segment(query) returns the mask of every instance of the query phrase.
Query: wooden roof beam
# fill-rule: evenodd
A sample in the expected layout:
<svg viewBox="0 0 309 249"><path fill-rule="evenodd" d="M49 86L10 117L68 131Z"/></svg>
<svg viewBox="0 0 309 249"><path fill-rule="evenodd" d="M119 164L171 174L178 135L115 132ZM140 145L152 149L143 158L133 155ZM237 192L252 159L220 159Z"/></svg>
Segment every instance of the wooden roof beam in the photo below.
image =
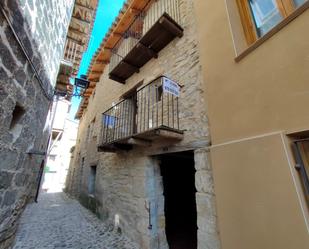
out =
<svg viewBox="0 0 309 249"><path fill-rule="evenodd" d="M109 64L109 60L98 60L100 59L96 60L94 64L100 64L105 65Z"/></svg>
<svg viewBox="0 0 309 249"><path fill-rule="evenodd" d="M92 69L91 74L102 74L103 72L103 70L93 70Z"/></svg>
<svg viewBox="0 0 309 249"><path fill-rule="evenodd" d="M95 87L96 86L96 82L90 82L89 85L89 87Z"/></svg>
<svg viewBox="0 0 309 249"><path fill-rule="evenodd" d="M77 29L72 27L73 26L69 26L69 31L71 31L77 34L82 35L88 35L88 33L87 32L83 32Z"/></svg>
<svg viewBox="0 0 309 249"><path fill-rule="evenodd" d="M139 14L142 10L143 9L139 9L137 8L131 7L129 11L131 11L129 12L135 15Z"/></svg>
<svg viewBox="0 0 309 249"><path fill-rule="evenodd" d="M76 39L67 35L67 39L71 40L77 43L78 45L83 46L84 46L84 43L83 42Z"/></svg>
<svg viewBox="0 0 309 249"><path fill-rule="evenodd" d="M95 9L96 8L92 8L89 6L87 6L77 2L75 2L75 5L85 8L87 8L89 10L94 11Z"/></svg>
<svg viewBox="0 0 309 249"><path fill-rule="evenodd" d="M92 77L94 78L89 77L89 81L95 82L99 82L100 81L100 77Z"/></svg>
<svg viewBox="0 0 309 249"><path fill-rule="evenodd" d="M91 23L91 22L75 16L72 16L72 18L82 23L90 25Z"/></svg>

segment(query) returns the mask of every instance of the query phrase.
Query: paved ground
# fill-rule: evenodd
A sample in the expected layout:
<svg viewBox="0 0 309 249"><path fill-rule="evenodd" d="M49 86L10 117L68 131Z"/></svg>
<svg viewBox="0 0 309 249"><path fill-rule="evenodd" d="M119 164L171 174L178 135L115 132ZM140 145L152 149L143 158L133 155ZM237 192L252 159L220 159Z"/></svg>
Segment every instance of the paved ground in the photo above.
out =
<svg viewBox="0 0 309 249"><path fill-rule="evenodd" d="M29 204L22 216L20 225L17 234L14 249L56 249L60 248L77 249L136 249L132 243L126 238L117 234L111 230L111 227L107 226L88 210L83 207L76 201L67 197L64 193L50 193L46 194L42 194L38 204Z"/></svg>

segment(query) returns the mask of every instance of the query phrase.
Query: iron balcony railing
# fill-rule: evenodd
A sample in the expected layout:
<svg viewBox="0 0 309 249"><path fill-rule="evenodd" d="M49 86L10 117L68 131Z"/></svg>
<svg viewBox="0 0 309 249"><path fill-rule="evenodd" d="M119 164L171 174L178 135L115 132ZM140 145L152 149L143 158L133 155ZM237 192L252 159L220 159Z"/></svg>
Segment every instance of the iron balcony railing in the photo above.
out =
<svg viewBox="0 0 309 249"><path fill-rule="evenodd" d="M120 39L116 45L113 49L113 54L110 60L110 73L133 48L138 42L148 31L160 18L164 13L168 14L173 20L179 24L181 23L180 12L180 0L150 0L143 11L138 15L136 17L134 21L126 32L122 35Z"/></svg>
<svg viewBox="0 0 309 249"><path fill-rule="evenodd" d="M169 92L164 90L164 82L169 79L162 76L140 89L134 94L131 97L127 98L116 104L105 112L103 114L102 120L101 145L109 144L143 134L147 134L147 132L158 129L162 129L176 131L180 131L179 116L179 100L178 93L173 93L170 88Z"/></svg>
<svg viewBox="0 0 309 249"><path fill-rule="evenodd" d="M79 64L79 60L81 59L81 55L82 47L81 45L69 39L66 40L66 41L64 53L64 60L69 62L72 63L72 66Z"/></svg>

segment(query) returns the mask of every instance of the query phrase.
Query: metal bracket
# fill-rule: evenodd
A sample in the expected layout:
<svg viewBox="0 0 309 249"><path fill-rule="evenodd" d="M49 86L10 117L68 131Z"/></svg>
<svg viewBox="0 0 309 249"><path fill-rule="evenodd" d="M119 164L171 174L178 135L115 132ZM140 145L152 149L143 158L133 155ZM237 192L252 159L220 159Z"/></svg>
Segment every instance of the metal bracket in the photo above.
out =
<svg viewBox="0 0 309 249"><path fill-rule="evenodd" d="M148 204L146 200L145 203L145 208L147 211L149 215L149 222L148 229L151 230L152 230L151 217L151 202L148 202Z"/></svg>

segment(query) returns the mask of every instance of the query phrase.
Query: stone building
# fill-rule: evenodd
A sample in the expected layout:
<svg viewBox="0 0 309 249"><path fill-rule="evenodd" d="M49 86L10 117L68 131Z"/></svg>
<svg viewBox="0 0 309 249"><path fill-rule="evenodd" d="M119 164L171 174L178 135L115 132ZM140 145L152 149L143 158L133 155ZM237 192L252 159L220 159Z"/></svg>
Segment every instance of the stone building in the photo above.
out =
<svg viewBox="0 0 309 249"><path fill-rule="evenodd" d="M309 248L309 179L308 157L309 101L309 42L308 24L309 20L309 2L305 0L277 1L228 1L195 0L195 8L204 81L204 97L207 103L211 137L210 151L217 205L218 223L223 249L289 249L293 248L302 249Z"/></svg>
<svg viewBox="0 0 309 249"><path fill-rule="evenodd" d="M64 185L70 160L70 149L75 145L77 132L78 123L70 119L69 114L71 107L71 102L72 96L77 94L70 79L77 77L82 57L88 46L91 38L91 33L95 19L98 2L97 0L86 1L86 0L75 1L66 39L64 52L57 78L55 89L57 93L53 101L53 107L50 112L52 121L51 128L51 137L48 150L44 177L44 181L42 187L44 191L61 191L64 187Z"/></svg>
<svg viewBox="0 0 309 249"><path fill-rule="evenodd" d="M131 0L125 4L93 58L88 74L90 84L80 105L77 116L80 120L77 143L73 153L67 181L66 191L78 198L82 204L93 210L105 221L112 223L116 229L122 232L139 244L141 248L161 249L168 248L219 248L220 245L216 223L215 202L211 169L208 156L208 148L210 141L204 96L204 86L198 48L198 41L193 0L167 0L151 1Z"/></svg>
<svg viewBox="0 0 309 249"><path fill-rule="evenodd" d="M309 248L309 218L308 122L308 44L309 2L305 0L226 0L214 1L206 0L145 1L131 0L125 5L93 59L88 75L91 82L77 114L80 121L78 140L72 159L67 186L67 190L79 198L82 203L92 209L104 220L111 222L118 229L140 244L141 248L173 248L274 249Z"/></svg>
<svg viewBox="0 0 309 249"><path fill-rule="evenodd" d="M8 248L13 241L19 217L28 201L32 201L37 193L39 181L39 175L43 170L51 129L52 115L47 115L52 108L55 87L58 91L61 86L59 79L62 70L69 67L60 62L72 48L66 45L67 36L73 29L68 30L72 14L76 13L76 4L81 9L76 17L81 22L85 21L82 14L84 9L89 9L97 1L81 0L77 1L69 0L65 1L57 0L40 1L36 0L2 0L0 6L0 125L0 248ZM84 32L75 27L75 33ZM86 11L88 16L90 11Z"/></svg>

